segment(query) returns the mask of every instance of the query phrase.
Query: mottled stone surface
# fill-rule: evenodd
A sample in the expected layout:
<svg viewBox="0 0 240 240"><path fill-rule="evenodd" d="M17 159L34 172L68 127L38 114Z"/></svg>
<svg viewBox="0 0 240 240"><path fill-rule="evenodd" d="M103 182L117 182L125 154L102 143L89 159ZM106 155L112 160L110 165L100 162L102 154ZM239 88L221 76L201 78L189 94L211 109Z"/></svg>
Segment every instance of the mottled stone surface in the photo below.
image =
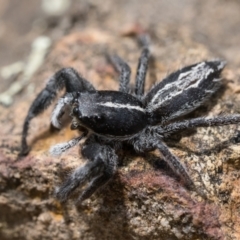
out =
<svg viewBox="0 0 240 240"><path fill-rule="evenodd" d="M51 133L49 128L51 109L32 121L28 140L32 147L30 154L21 160L17 159L19 148L22 124L30 104L37 94L44 86L51 75L60 68L70 66L75 68L99 89L118 89L117 75L106 61L104 56L106 52L116 52L127 60L131 67L134 76L140 50L136 43L136 39L126 36L140 29L127 14L122 27L117 24L121 10L113 15L109 9L112 5L108 2L104 7L92 2L89 11L96 14L71 27L67 35L56 40L41 68L23 92L16 96L14 104L8 108L0 105L0 239L7 239L109 239L190 239L239 239L240 206L239 173L240 148L239 127L235 125L215 128L200 128L195 131L183 134L180 141L169 140L171 151L179 157L197 186L207 195L208 201L201 199L197 193L186 190L162 161L157 152L140 156L128 149L124 150L118 172L108 184L80 206L74 204L77 193L65 204L61 205L53 196L54 188L76 167L84 163L77 147L57 158L49 155L48 150L52 145L69 140L78 133L70 131L68 126L59 132ZM206 11L211 12L211 3L205 1L197 8L197 1L193 1L196 5L186 5L186 25L171 25L167 20L159 27L146 17L141 26L146 27L152 34L153 50L155 61L147 77L147 89L157 80L161 79L168 73L181 67L202 60L231 55L228 46L225 54L221 49L211 48L213 36L221 35L221 28L215 28L215 32L209 37L211 44L201 43L195 37L189 23L198 9L200 15L206 16L200 10L205 6ZM240 62L236 55L223 72L225 86L206 104L188 117L193 117L206 115L211 116L222 114L239 113L240 71L239 67L234 67ZM229 11L229 5L215 4L219 14L216 19L226 14L223 10ZM139 5L131 3L129 7L139 9ZM223 45L224 40L218 39L218 44ZM170 9L169 5L162 3L161 7L165 6ZM120 7L129 5L121 2ZM234 5L236 1L230 1L230 5ZM147 12L152 4L145 8ZM198 20L196 25L202 26ZM107 19L102 17L109 14ZM102 26L98 21L102 20Z"/></svg>

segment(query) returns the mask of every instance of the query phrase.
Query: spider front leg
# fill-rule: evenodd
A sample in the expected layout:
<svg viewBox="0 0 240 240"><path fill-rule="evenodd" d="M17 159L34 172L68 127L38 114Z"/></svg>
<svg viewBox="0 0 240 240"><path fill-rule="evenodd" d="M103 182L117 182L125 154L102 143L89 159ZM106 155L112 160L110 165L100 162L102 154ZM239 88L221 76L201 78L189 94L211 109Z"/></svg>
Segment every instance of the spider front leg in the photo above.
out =
<svg viewBox="0 0 240 240"><path fill-rule="evenodd" d="M79 74L72 68L65 68L60 70L51 77L46 86L38 95L32 104L25 119L23 126L21 144L21 150L19 154L20 156L27 155L30 149L29 148L26 139L27 138L30 121L41 113L48 108L57 95L57 92L61 90L65 87L67 93L79 92L84 91L93 91L94 87L86 80L79 76ZM64 96L66 97L63 99L67 102L71 101L72 98L70 94ZM55 111L55 115L60 115L61 109L57 110L59 111Z"/></svg>
<svg viewBox="0 0 240 240"><path fill-rule="evenodd" d="M116 171L117 167L118 158L114 151L111 147L107 146L103 146L97 143L91 143L91 144L84 146L82 150L82 155L89 160L83 167L80 167L73 172L62 185L56 191L56 197L62 202L66 201L70 194L78 187L83 186L86 182L91 181L85 188L80 195L77 202L81 202L86 199L90 197L95 191L109 181Z"/></svg>

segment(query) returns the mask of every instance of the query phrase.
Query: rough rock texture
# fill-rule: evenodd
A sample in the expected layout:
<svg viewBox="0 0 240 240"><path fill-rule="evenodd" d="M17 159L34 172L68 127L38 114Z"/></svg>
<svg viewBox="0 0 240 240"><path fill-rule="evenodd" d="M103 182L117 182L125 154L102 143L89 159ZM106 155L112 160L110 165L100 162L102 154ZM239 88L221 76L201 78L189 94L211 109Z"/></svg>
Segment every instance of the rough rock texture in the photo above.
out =
<svg viewBox="0 0 240 240"><path fill-rule="evenodd" d="M112 22L103 18L104 14L110 13L108 6L99 6L92 3L90 11L100 14L88 20L88 27L81 25L81 30L73 27L69 33L55 42L45 62L25 90L17 96L13 105L9 108L0 106L0 223L0 239L113 239L215 239L240 239L240 217L239 162L240 158L239 135L240 127L235 125L213 128L201 128L183 135L180 141L169 140L171 149L184 163L196 185L207 195L208 200L203 200L197 193L186 190L156 153L138 156L129 149L125 150L118 172L108 184L80 206L75 207L74 196L63 206L53 196L54 187L61 183L70 171L83 163L77 147L57 158L49 155L48 150L53 145L70 139L76 134L67 127L59 132L51 133L49 129L51 109L32 121L28 141L32 147L30 154L21 160L17 158L19 147L22 124L30 104L37 94L44 86L51 75L60 68L70 66L75 68L99 89L118 89L117 76L113 69L106 61L104 56L106 52L116 52L127 60L131 67L134 75L140 50L135 39L128 36L142 28L134 23L113 30L118 18L112 18ZM148 27L153 36L153 51L155 60L147 77L147 89L157 80L161 79L169 72L191 63L220 56L211 47L200 43L191 36L191 31L183 26L177 30L166 23L166 28L157 28L156 25ZM193 113L191 117L206 115L211 116L222 114L239 113L240 69L229 65L224 71L224 87L204 106ZM102 16L104 28L96 23L96 18L100 20ZM151 24L145 18L145 26ZM240 63L236 57L233 63Z"/></svg>

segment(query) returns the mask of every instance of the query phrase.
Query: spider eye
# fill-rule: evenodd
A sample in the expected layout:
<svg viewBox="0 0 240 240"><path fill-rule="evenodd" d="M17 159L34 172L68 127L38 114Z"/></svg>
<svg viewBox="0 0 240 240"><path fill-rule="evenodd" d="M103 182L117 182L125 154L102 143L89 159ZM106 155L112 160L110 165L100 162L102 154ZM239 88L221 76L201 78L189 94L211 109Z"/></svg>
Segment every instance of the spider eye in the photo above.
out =
<svg viewBox="0 0 240 240"><path fill-rule="evenodd" d="M72 111L74 115L78 115L79 111L79 108L78 107L74 107Z"/></svg>

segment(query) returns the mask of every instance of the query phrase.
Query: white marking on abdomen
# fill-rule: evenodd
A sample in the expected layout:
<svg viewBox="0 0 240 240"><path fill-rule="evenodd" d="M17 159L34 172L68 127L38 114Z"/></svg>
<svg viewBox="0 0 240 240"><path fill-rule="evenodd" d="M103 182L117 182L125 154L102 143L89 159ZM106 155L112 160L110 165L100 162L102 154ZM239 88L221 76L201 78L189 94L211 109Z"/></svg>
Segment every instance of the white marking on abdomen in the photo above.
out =
<svg viewBox="0 0 240 240"><path fill-rule="evenodd" d="M161 89L157 92L150 102L147 108L147 111L152 111L159 108L159 107L163 105L173 98L183 93L183 91L187 91L192 88L198 88L199 84L204 80L208 78L208 77L214 70L204 62L201 62L187 71L180 74L179 75L177 79L173 82L167 84Z"/></svg>

